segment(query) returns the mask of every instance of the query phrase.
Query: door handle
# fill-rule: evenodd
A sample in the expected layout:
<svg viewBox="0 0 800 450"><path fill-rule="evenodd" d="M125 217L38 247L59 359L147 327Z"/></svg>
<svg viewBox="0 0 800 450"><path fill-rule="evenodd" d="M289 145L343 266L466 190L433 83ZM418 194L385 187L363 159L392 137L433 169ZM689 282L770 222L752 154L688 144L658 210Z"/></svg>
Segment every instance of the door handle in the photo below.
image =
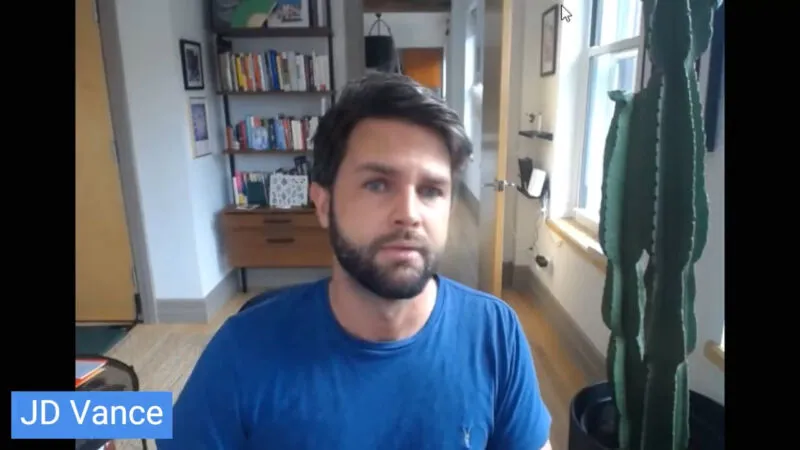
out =
<svg viewBox="0 0 800 450"><path fill-rule="evenodd" d="M506 187L511 187L516 188L518 184L505 180L494 180L494 181L482 184L485 187L493 187L496 191L501 192L505 191Z"/></svg>

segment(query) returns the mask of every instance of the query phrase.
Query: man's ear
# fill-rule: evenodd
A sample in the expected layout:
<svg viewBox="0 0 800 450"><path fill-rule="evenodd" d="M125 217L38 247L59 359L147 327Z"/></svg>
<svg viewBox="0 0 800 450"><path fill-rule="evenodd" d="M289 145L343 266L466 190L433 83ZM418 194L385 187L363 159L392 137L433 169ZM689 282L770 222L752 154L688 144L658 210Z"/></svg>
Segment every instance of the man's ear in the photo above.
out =
<svg viewBox="0 0 800 450"><path fill-rule="evenodd" d="M331 202L330 201L331 194L328 189L313 181L310 187L310 197L315 206L316 215L321 226L325 229L327 229L329 225L329 210Z"/></svg>

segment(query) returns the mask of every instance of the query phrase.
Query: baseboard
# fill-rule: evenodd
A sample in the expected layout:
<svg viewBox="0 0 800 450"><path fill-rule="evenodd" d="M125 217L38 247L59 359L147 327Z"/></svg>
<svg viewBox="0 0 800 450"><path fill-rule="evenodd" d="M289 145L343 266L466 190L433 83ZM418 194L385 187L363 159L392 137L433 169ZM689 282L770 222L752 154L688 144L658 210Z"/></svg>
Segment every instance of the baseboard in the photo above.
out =
<svg viewBox="0 0 800 450"><path fill-rule="evenodd" d="M193 299L170 299L156 300L156 308L158 323L208 323L221 308L227 302L236 294L238 287L238 271L230 271L205 298Z"/></svg>
<svg viewBox="0 0 800 450"><path fill-rule="evenodd" d="M586 377L589 383L602 381L606 379L605 359L586 335L544 284L535 276L530 267L514 265L512 281L514 289L524 293L530 294L534 301L545 316L545 320L552 325L553 329L559 330L558 336L564 349L568 352L568 356L578 368Z"/></svg>
<svg viewBox="0 0 800 450"><path fill-rule="evenodd" d="M463 180L460 180L458 188L458 195L463 199L466 206L476 223L478 223L480 212L480 204L478 198L474 195L466 184Z"/></svg>
<svg viewBox="0 0 800 450"><path fill-rule="evenodd" d="M236 271L231 270L204 299L206 307L207 320L209 320L215 316L226 302L228 302L238 292L238 275Z"/></svg>

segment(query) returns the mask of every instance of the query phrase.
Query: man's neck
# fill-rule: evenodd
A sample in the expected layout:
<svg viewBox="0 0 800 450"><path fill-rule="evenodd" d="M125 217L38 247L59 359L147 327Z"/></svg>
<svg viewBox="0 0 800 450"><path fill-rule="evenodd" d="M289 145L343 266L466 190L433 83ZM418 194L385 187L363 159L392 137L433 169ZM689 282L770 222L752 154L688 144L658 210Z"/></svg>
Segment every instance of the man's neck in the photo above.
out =
<svg viewBox="0 0 800 450"><path fill-rule="evenodd" d="M420 294L414 298L399 300L387 300L376 296L362 287L339 267L334 269L329 288L330 305L336 319L347 332L356 337L367 341L382 342L401 340L413 336L424 326L431 314L435 305L438 288L436 280L432 278Z"/></svg>

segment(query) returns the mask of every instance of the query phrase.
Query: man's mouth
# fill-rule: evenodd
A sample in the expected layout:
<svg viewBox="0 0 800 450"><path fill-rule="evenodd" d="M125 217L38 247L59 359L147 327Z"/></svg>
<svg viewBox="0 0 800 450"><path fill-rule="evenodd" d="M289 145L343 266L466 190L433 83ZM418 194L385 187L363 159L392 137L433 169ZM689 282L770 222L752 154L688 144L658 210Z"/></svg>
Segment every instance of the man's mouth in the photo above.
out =
<svg viewBox="0 0 800 450"><path fill-rule="evenodd" d="M422 248L418 244L408 243L391 243L393 244L388 244L381 247L381 249L387 250L400 251L407 251L411 252L412 251L421 252Z"/></svg>

